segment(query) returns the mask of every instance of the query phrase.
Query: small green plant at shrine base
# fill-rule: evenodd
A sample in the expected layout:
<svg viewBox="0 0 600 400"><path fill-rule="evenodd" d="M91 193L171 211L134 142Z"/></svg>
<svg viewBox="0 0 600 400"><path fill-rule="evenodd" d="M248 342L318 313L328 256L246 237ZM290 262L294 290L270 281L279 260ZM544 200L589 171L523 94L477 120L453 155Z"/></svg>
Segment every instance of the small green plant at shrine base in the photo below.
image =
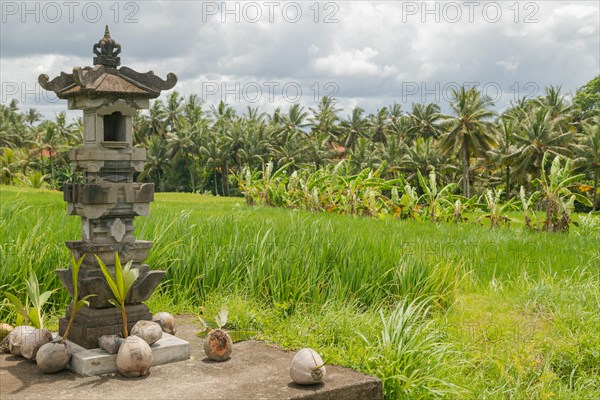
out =
<svg viewBox="0 0 600 400"><path fill-rule="evenodd" d="M107 267L96 254L95 256L105 278L115 298L108 301L117 307L122 313L124 339L128 337L127 319L125 301L128 292L139 275L139 269L136 267L132 267L133 260L130 260L123 268L118 253L115 253L115 276L113 277Z"/></svg>
<svg viewBox="0 0 600 400"><path fill-rule="evenodd" d="M78 291L78 276L80 268L82 263L85 258L85 255L80 258L79 260L75 260L74 256L71 254L71 261L72 265L71 274L73 286L73 306L67 327L61 341L66 341L67 339L76 314L80 310L85 306L89 306L87 299L91 297L96 296L95 294L90 294L79 300L78 299L79 292Z"/></svg>
<svg viewBox="0 0 600 400"><path fill-rule="evenodd" d="M204 329L195 335L201 338L206 338L209 333L214 330L220 330L226 325L228 317L229 312L226 306L222 306L217 314L214 319L211 319L206 317L198 316L198 318L201 323ZM252 331L228 331L231 338L234 343L241 341L247 340L256 335L256 332Z"/></svg>
<svg viewBox="0 0 600 400"><path fill-rule="evenodd" d="M49 291L40 294L37 276L33 270L30 269L29 278L26 282L27 290L27 295L24 304L13 294L6 292L4 294L9 301L11 306L17 312L16 321L16 325L30 324L34 327L40 329L44 329L43 307L49 298L56 289ZM28 307L30 302L32 307Z"/></svg>

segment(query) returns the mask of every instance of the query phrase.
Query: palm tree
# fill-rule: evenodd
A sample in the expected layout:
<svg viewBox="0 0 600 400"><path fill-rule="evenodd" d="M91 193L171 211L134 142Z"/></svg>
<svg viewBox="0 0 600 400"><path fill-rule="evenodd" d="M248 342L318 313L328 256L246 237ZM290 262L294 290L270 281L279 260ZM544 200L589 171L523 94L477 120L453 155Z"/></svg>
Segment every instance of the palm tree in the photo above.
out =
<svg viewBox="0 0 600 400"><path fill-rule="evenodd" d="M349 162L355 172L359 172L367 168L375 168L381 165L382 160L381 159L376 144L367 138L362 137L357 141L355 150L350 154Z"/></svg>
<svg viewBox="0 0 600 400"><path fill-rule="evenodd" d="M30 108L26 114L24 115L24 119L27 124L28 124L30 128L33 128L34 124L37 122L41 121L42 117L42 114L38 112L35 108Z"/></svg>
<svg viewBox="0 0 600 400"><path fill-rule="evenodd" d="M177 132L181 126L181 122L183 111L183 106L182 104L184 99L180 96L178 92L174 91L169 96L163 110L164 121L164 125L168 131Z"/></svg>
<svg viewBox="0 0 600 400"><path fill-rule="evenodd" d="M289 136L296 136L305 133L305 129L310 125L306 121L309 113L305 111L303 107L296 103L289 108L287 115L282 115L280 119L281 128L279 137L282 142L286 142ZM275 113L274 115L273 122L275 119Z"/></svg>
<svg viewBox="0 0 600 400"><path fill-rule="evenodd" d="M446 155L460 153L462 160L463 186L463 196L470 198L470 161L472 156L485 157L487 151L491 150L496 143L490 120L495 114L490 108L494 104L488 96L484 96L475 88L467 89L463 87L459 90L453 89L451 107L455 116L447 118L443 126L449 130L443 137L440 144L442 149Z"/></svg>
<svg viewBox="0 0 600 400"><path fill-rule="evenodd" d="M164 106L161 100L156 100L151 105L148 113L143 114L139 114L134 117L134 143L139 144L144 144L153 136L158 136L166 140L166 130Z"/></svg>
<svg viewBox="0 0 600 400"><path fill-rule="evenodd" d="M379 142L387 145L388 136L389 132L389 121L390 115L387 108L383 106L383 108L377 111L376 114L369 116L369 125L371 139L375 142Z"/></svg>
<svg viewBox="0 0 600 400"><path fill-rule="evenodd" d="M408 116L408 128L407 133L413 140L419 137L428 138L428 137L439 138L442 131L440 126L443 116L440 111L439 105L432 103L426 105L418 103L413 105L412 111Z"/></svg>
<svg viewBox="0 0 600 400"><path fill-rule="evenodd" d="M164 178L170 161L167 155L167 146L165 140L158 136L152 136L148 139L147 148L147 157L144 170L139 176L139 180L142 180L149 176L156 183L160 191L164 191Z"/></svg>
<svg viewBox="0 0 600 400"><path fill-rule="evenodd" d="M549 109L550 115L552 119L563 119L571 110L571 106L567 102L564 96L561 95L561 86L556 87L550 86L545 88L545 96L538 99L537 103L541 106Z"/></svg>
<svg viewBox="0 0 600 400"><path fill-rule="evenodd" d="M323 135L330 136L331 139L337 139L337 128L336 124L339 120L337 113L342 110L335 108L335 101L330 97L324 96L316 109L310 108L313 116L309 118L311 129L311 135L315 135L318 137L323 137Z"/></svg>
<svg viewBox="0 0 600 400"><path fill-rule="evenodd" d="M221 170L223 164L222 157L223 159L222 153L221 146L219 142L219 137L213 132L209 132L207 139L204 145L200 148L200 152L203 154L206 164L207 168L211 170L213 174L214 194L215 196L219 195L217 181L218 183L218 174L223 173Z"/></svg>
<svg viewBox="0 0 600 400"><path fill-rule="evenodd" d="M16 149L5 147L0 148L0 183L9 185L13 184L18 171L21 169L26 162L20 149Z"/></svg>
<svg viewBox="0 0 600 400"><path fill-rule="evenodd" d="M345 137L343 141L343 146L347 149L354 150L357 140L361 137L365 137L369 126L369 120L363 117L364 110L357 106L352 110L352 114L340 123L340 129L341 135Z"/></svg>
<svg viewBox="0 0 600 400"><path fill-rule="evenodd" d="M514 137L516 133L518 124L515 120L508 118L500 118L496 126L497 130L497 136L498 144L496 148L492 149L489 153L489 157L492 163L492 165L499 169L504 168L505 188L505 192L506 196L510 196L511 184L511 165L506 158L516 150L514 143Z"/></svg>
<svg viewBox="0 0 600 400"><path fill-rule="evenodd" d="M302 141L301 140L302 145L300 153L302 158L302 161L312 166L317 169L325 165L328 159L330 159L333 154L333 150L331 148L331 140L332 138L330 134L326 132L322 133L318 131L314 131L304 137Z"/></svg>
<svg viewBox="0 0 600 400"><path fill-rule="evenodd" d="M238 173L242 171L244 166L252 168L258 168L262 166L264 162L270 158L271 154L271 150L270 146L273 141L275 135L273 126L265 123L262 119L248 121L244 119L240 119L239 123L243 126L239 128L245 132L245 137L241 147L238 151L239 169Z"/></svg>
<svg viewBox="0 0 600 400"><path fill-rule="evenodd" d="M573 135L569 132L562 133L557 126L557 120L552 117L551 110L545 107L539 107L530 111L518 128L517 133L514 137L516 147L515 151L506 157L505 160L516 167L516 172L523 176L527 174L534 174L539 180L542 167L542 162L546 153L548 153L553 156L563 156L567 157L571 155L571 151L568 147L568 139Z"/></svg>
<svg viewBox="0 0 600 400"><path fill-rule="evenodd" d="M382 150L380 154L381 161L386 163L387 170L384 172L391 174L391 177L398 178L400 173L400 167L401 159L405 151L405 144L402 137L397 134L390 134L387 139L387 142L385 146Z"/></svg>
<svg viewBox="0 0 600 400"><path fill-rule="evenodd" d="M412 146L404 145L404 154L400 162L400 167L407 175L407 179L416 182L418 173L424 176L428 175L430 171L435 170L444 173L457 168L446 162L446 158L441 151L437 141L432 137L425 138L419 137Z"/></svg>
<svg viewBox="0 0 600 400"><path fill-rule="evenodd" d="M398 120L403 117L401 106L401 105L395 102L393 104L388 107L388 109L389 121L392 126L397 123Z"/></svg>
<svg viewBox="0 0 600 400"><path fill-rule="evenodd" d="M167 149L166 154L169 159L174 159L178 157L182 157L185 168L189 174L190 182L190 190L196 191L196 169L195 158L199 156L199 149L204 130L207 127L201 122L191 125L184 121L179 131L175 133L170 134L167 141Z"/></svg>
<svg viewBox="0 0 600 400"><path fill-rule="evenodd" d="M592 174L594 183L593 192L593 210L596 211L598 206L598 186L600 175L600 114L597 114L582 124L583 132L580 136L579 144L574 146L577 156L574 161L579 170Z"/></svg>

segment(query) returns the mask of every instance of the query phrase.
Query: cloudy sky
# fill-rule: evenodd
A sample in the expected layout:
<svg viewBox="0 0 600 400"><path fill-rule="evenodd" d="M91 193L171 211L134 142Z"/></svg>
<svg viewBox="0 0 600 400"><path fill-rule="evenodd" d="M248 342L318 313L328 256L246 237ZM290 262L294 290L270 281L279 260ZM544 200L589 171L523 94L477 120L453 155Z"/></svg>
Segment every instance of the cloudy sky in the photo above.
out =
<svg viewBox="0 0 600 400"><path fill-rule="evenodd" d="M446 110L451 89L460 85L477 86L496 101L499 111L519 97L540 95L548 84L561 85L565 94L573 91L600 73L600 7L597 1L387 1L383 2L349 1L164 2L160 1L31 2L1 1L1 99L4 104L16 97L22 109L36 107L48 116L65 109L67 104L44 92L37 84L38 75L45 72L52 78L77 66L92 65L92 46L102 36L105 24L109 25L112 36L122 45L121 63L141 72L152 70L163 79L169 71L180 77L175 90L184 95L196 93L209 105L224 99L240 111L251 105L267 112L297 102L312 108L323 94L335 96L345 116L357 103L370 112L397 101L407 111L413 102L437 102Z"/></svg>

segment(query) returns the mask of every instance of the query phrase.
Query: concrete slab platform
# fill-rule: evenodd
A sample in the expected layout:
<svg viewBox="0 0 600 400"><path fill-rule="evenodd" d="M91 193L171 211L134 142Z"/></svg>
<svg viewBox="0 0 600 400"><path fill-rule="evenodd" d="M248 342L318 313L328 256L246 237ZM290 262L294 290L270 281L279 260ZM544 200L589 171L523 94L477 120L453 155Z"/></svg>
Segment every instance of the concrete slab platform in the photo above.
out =
<svg viewBox="0 0 600 400"><path fill-rule="evenodd" d="M178 326L177 336L189 342L191 352L189 360L154 366L150 369L150 374L144 377L131 379L125 378L115 372L98 376L81 376L68 370L49 375L42 373L33 362L8 354L0 354L0 399L45 399L52 398L85 400L106 399L219 399L225 400L250 399L379 400L383 398L381 381L376 378L338 366L327 365L327 375L324 383L317 386L304 387L294 384L289 377L289 366L294 354L256 341L235 343L231 360L219 363L208 360L205 356L201 339L194 335L201 328L190 318L177 318Z"/></svg>
<svg viewBox="0 0 600 400"><path fill-rule="evenodd" d="M86 349L76 344L71 342L72 350L73 354L69 366L72 371L81 375L90 376L105 374L117 371L116 361L117 355L111 355L101 349ZM188 342L175 336L163 333L163 337L151 346L153 357L153 366L174 362L186 360L190 358L190 347Z"/></svg>

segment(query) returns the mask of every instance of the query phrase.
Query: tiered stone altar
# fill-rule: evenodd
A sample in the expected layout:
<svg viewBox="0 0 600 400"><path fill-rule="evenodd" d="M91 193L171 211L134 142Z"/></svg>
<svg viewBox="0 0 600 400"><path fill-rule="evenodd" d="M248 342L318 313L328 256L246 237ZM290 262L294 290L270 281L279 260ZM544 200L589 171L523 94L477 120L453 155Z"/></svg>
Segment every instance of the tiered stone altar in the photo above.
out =
<svg viewBox="0 0 600 400"><path fill-rule="evenodd" d="M59 98L68 100L68 108L83 110L84 130L83 147L71 150L70 157L76 168L85 173L85 184L67 183L63 187L68 215L81 216L82 240L65 243L77 260L85 254L79 277L79 294L81 298L89 294L97 295L89 299L90 306L83 309L76 315L69 339L85 348L97 348L100 335L122 333L121 313L107 301L113 297L94 256L98 256L114 274L115 255L117 251L123 264L131 260L134 266L140 268L140 274L128 295L126 305L129 329L140 319L151 319L151 313L142 302L148 299L164 275L163 271L152 270L143 263L153 242L135 239L133 221L135 217L149 215L149 203L153 201L154 185L150 183L138 183L133 180L134 173L143 171L146 152L145 148L132 147L132 120L137 110L149 108L149 99L159 97L161 90L172 89L178 78L171 72L164 81L151 72L139 73L127 67L119 67L121 46L112 39L107 26L104 36L93 47L94 67L74 67L72 74L64 73L50 81L47 75L40 75L38 80L43 88L55 92ZM60 269L55 272L68 290L72 292L71 269ZM71 311L70 307L66 316L59 321L59 334L64 334Z"/></svg>

